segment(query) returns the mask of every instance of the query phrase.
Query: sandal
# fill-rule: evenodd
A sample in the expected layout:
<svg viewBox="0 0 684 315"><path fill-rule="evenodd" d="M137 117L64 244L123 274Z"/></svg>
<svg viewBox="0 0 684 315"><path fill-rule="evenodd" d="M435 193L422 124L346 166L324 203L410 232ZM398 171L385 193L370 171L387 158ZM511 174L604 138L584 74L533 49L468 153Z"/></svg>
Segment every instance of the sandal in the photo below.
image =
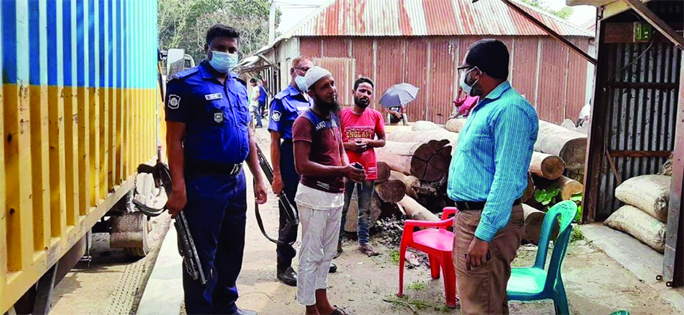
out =
<svg viewBox="0 0 684 315"><path fill-rule="evenodd" d="M352 314L347 312L347 311L342 308L337 307L339 306L333 305L334 309L334 311L329 315L352 315Z"/></svg>

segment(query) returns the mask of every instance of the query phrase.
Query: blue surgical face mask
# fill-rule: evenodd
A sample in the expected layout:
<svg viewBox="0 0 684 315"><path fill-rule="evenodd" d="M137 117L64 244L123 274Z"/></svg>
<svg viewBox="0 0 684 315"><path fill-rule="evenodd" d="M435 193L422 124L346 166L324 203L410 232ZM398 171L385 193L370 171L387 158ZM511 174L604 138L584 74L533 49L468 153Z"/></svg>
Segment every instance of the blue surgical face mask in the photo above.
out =
<svg viewBox="0 0 684 315"><path fill-rule="evenodd" d="M234 68L235 68L238 62L238 57L237 53L231 53L216 51L212 51L212 57L209 61L210 65L217 71L221 73L227 73Z"/></svg>
<svg viewBox="0 0 684 315"><path fill-rule="evenodd" d="M295 84L296 84L298 89L302 92L306 92L307 90L306 82L305 81L304 77L297 75L295 78Z"/></svg>
<svg viewBox="0 0 684 315"><path fill-rule="evenodd" d="M479 81L479 77L472 85L468 85L465 81L466 78L468 74L476 68L472 68L463 74L460 78L460 86L467 95L472 96L474 96L471 94L473 86Z"/></svg>

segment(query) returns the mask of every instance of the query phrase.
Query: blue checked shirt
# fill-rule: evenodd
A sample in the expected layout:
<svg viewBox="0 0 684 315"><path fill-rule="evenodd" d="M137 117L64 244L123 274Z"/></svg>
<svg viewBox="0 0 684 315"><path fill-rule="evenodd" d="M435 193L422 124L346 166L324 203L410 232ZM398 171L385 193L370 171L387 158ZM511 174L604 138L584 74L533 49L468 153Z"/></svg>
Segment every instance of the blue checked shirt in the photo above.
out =
<svg viewBox="0 0 684 315"><path fill-rule="evenodd" d="M450 165L447 194L453 201L468 201L479 202L486 201L475 236L484 241L491 242L499 230L507 225L510 219L512 206L515 200L521 197L527 185L527 175L534 146L538 132L538 117L533 107L506 81L489 93L472 111L459 135L457 148Z"/></svg>

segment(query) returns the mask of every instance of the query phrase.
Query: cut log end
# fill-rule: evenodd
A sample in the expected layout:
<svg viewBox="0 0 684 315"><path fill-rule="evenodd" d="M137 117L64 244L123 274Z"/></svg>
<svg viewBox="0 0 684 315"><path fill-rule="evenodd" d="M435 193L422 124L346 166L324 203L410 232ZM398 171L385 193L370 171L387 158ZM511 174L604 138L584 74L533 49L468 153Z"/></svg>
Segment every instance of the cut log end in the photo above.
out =
<svg viewBox="0 0 684 315"><path fill-rule="evenodd" d="M530 168L530 172L538 176L548 179L553 180L559 178L563 173L565 169L565 163L560 157L553 155L538 152L534 152L531 159Z"/></svg>
<svg viewBox="0 0 684 315"><path fill-rule="evenodd" d="M381 200L387 202L397 202L401 200L405 196L406 192L406 186L403 181L397 180L389 180L375 185L375 190Z"/></svg>

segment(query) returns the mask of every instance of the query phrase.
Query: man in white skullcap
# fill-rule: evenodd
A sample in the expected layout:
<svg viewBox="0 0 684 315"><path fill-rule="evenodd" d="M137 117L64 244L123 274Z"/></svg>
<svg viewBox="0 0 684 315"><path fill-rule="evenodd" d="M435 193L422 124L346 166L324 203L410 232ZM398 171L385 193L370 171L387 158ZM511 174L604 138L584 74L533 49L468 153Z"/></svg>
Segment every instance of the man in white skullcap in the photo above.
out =
<svg viewBox="0 0 684 315"><path fill-rule="evenodd" d="M315 66L306 71L305 80L309 95L314 101L313 107L299 116L295 121L292 129L296 172L302 176L295 196L302 228L302 240L300 252L297 288L297 301L306 306L306 314L347 314L344 310L332 305L327 298L327 277L330 264L335 254L339 235L342 208L344 204L344 176L357 183L365 179L364 171L349 164L341 139L338 115L340 107L337 101L337 90L333 76L328 70Z"/></svg>

